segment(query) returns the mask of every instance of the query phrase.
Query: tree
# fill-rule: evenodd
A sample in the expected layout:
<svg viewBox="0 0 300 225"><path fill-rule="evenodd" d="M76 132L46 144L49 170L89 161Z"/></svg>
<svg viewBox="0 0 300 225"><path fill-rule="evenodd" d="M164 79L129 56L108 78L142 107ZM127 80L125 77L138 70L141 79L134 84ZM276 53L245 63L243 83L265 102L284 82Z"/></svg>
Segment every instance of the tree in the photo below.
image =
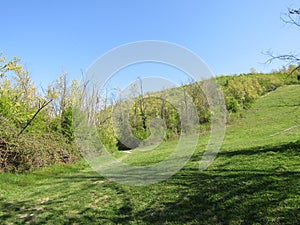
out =
<svg viewBox="0 0 300 225"><path fill-rule="evenodd" d="M144 92L143 87L143 82L141 78L139 77L138 76L138 80L140 84L140 93L138 98L139 106L139 110L142 121L142 125L144 133L147 129L147 119L146 108Z"/></svg>
<svg viewBox="0 0 300 225"><path fill-rule="evenodd" d="M73 80L71 85L68 84L67 77L67 73L62 73L53 85L48 85L46 93L46 98L49 102L51 100L50 108L48 110L48 115L51 119L50 128L55 131L59 131L67 138L69 142L72 142L74 138L73 135L72 114L73 106L74 101L78 94L78 89L77 91L79 85L77 80Z"/></svg>
<svg viewBox="0 0 300 225"><path fill-rule="evenodd" d="M12 60L6 61L7 57L5 56L0 52L0 76L1 78L4 77L7 72L12 71L16 73L16 74L20 74L24 72L23 66L19 64L20 59L16 57L15 56Z"/></svg>
<svg viewBox="0 0 300 225"><path fill-rule="evenodd" d="M11 60L7 61L5 55L3 57L1 53L0 62L0 114L10 120L10 122L19 128L23 128L32 117L41 103L43 99L38 95L37 90L30 76L29 71L25 70L21 64L19 64L20 60L16 56Z"/></svg>
<svg viewBox="0 0 300 225"><path fill-rule="evenodd" d="M287 62L289 65L294 64L298 65L292 70L288 73L291 74L295 72L296 71L300 70L300 59L296 54L292 53L276 55L274 54L270 51L268 51L267 54L270 58L267 62L268 63L270 63L274 61L275 60L279 60ZM281 18L284 23L289 24L296 26L300 28L300 9L287 9L289 10L285 13L283 15Z"/></svg>

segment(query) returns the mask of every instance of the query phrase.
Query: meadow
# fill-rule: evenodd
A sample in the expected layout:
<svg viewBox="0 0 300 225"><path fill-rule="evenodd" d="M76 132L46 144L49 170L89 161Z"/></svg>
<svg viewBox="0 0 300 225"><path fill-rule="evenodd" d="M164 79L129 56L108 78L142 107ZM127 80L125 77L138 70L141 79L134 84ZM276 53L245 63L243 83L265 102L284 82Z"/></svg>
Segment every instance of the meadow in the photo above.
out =
<svg viewBox="0 0 300 225"><path fill-rule="evenodd" d="M208 134L201 135L196 150L191 159L177 174L162 182L148 186L135 187L118 184L107 179L94 172L85 161L67 165L56 165L21 174L5 173L0 173L0 218L1 224L160 224L300 224L300 124L300 85L282 86L275 91L258 99L252 108L241 113L241 118L235 119L228 124L222 147L217 157L206 171L199 171L199 163L208 139ZM170 141L162 144L156 149L152 151L131 150L130 154L126 152L118 152L113 155L128 164L139 165L149 165L160 161L170 154L177 141Z"/></svg>

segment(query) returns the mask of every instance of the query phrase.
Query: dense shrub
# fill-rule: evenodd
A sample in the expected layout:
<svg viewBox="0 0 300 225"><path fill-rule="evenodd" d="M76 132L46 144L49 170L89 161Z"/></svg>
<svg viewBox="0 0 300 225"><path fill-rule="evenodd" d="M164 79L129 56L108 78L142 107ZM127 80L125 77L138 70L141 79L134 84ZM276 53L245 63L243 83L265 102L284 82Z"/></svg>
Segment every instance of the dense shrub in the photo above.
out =
<svg viewBox="0 0 300 225"><path fill-rule="evenodd" d="M43 167L58 163L69 163L79 159L80 156L76 146L73 144L68 144L66 139L60 133L25 133L19 136L19 130L13 127L8 121L1 117L0 120L0 171L6 171L19 172L31 170L35 168Z"/></svg>
<svg viewBox="0 0 300 225"><path fill-rule="evenodd" d="M295 76L288 76L282 73L276 73L274 74L247 74L231 76L222 76L217 78L218 83L221 85L225 97L226 105L227 109L230 114L239 112L243 109L248 109L252 106L256 99L263 95L267 93L275 90L279 87L283 85L294 84L298 82Z"/></svg>

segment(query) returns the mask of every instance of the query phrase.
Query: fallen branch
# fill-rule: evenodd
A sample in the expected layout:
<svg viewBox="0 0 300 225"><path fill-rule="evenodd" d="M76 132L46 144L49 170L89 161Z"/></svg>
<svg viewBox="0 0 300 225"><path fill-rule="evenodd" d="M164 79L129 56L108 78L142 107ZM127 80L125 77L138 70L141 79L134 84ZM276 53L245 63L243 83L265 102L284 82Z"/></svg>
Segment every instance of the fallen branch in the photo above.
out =
<svg viewBox="0 0 300 225"><path fill-rule="evenodd" d="M24 127L19 133L18 136L20 136L27 128L32 122L41 110L44 108L54 100L52 99L47 102L45 101L39 108L33 116L27 123Z"/></svg>

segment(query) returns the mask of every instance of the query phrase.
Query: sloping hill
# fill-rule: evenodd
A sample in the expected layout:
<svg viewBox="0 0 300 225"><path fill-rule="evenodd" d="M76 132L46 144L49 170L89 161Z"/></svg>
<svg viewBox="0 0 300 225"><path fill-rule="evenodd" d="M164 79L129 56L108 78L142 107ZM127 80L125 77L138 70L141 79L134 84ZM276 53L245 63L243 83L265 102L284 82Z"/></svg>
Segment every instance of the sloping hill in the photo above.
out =
<svg viewBox="0 0 300 225"><path fill-rule="evenodd" d="M251 109L245 113L243 118L238 121L233 126L228 129L226 140L234 139L236 144L240 140L242 146L245 146L246 143L252 145L262 145L282 142L286 142L299 140L300 128L300 85L291 85L287 86L281 87L265 96L261 97Z"/></svg>
<svg viewBox="0 0 300 225"><path fill-rule="evenodd" d="M0 221L4 224L46 223L53 224L227 224L300 224L300 129L298 125L300 120L300 86L285 86L259 99L253 108L244 113L243 118L236 121L228 127L222 148L217 158L207 170L203 172L198 171L198 163L206 143L207 136L201 137L197 150L189 163L175 175L166 181L154 185L142 187L133 187L121 185L107 180L91 170L85 163L70 165L50 167L27 174L18 175L8 174L0 174ZM176 145L176 141L163 144L155 151L134 151L130 154L122 152L115 155L125 162L139 165L158 162L168 155Z"/></svg>
<svg viewBox="0 0 300 225"><path fill-rule="evenodd" d="M230 161L231 167L238 168L250 167L248 168L258 167L262 170L264 169L268 170L278 168L295 171L294 170L300 171L300 150L296 151L299 145L300 137L300 85L291 85L282 87L271 93L259 99L254 106L248 111L244 113L244 118L239 120L227 129L227 131L222 150L219 156L221 163L217 163L216 167L223 165ZM230 156L227 160L221 156L226 155ZM289 147L294 150L289 151Z"/></svg>
<svg viewBox="0 0 300 225"><path fill-rule="evenodd" d="M297 141L300 140L300 85L291 85L282 87L281 87L265 96L261 97L250 110L243 112L243 116L229 125L223 142L223 146L220 152L235 151L241 151L253 148L262 148L275 146ZM162 145L154 151L143 151L143 149L139 149L130 152L133 154L127 155L121 152L116 155L122 155L122 158L125 158L125 162L137 165L151 164L156 163L168 156L176 146L177 141L173 141ZM208 139L208 135L205 134L200 137L200 142L195 154L201 155Z"/></svg>

